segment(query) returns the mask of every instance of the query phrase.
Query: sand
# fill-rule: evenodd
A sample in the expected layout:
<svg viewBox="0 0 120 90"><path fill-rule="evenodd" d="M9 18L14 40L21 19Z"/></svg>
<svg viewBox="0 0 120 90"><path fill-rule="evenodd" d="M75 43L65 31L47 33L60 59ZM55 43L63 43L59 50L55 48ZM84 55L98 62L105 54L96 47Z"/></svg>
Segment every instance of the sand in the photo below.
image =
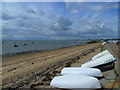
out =
<svg viewBox="0 0 120 90"><path fill-rule="evenodd" d="M72 47L59 49L55 50L41 52L37 52L25 54L18 55L14 56L4 57L2 60L2 68L3 88L40 88L54 88L49 86L50 82L53 78L54 76L59 75L62 68L67 67L79 67L84 63L90 60L95 55L100 52L101 48L98 47L100 47L100 43L93 43L95 44L90 44L79 46Z"/></svg>

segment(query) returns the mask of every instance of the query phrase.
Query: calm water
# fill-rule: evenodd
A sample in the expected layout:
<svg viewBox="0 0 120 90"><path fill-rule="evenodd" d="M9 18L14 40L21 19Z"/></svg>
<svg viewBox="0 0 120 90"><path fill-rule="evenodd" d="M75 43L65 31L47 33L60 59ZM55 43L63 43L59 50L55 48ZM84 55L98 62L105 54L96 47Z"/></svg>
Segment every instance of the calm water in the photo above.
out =
<svg viewBox="0 0 120 90"><path fill-rule="evenodd" d="M17 53L17 54L20 53L26 52L37 51L42 51L55 49L67 47L81 45L83 45L87 43L87 41L69 41L55 40L3 40L2 43L2 55L9 55Z"/></svg>

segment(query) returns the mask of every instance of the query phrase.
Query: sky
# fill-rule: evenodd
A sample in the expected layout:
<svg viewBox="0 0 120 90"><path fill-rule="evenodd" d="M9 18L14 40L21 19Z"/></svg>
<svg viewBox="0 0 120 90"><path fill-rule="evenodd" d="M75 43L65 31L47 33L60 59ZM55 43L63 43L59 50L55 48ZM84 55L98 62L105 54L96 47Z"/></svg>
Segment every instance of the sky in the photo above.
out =
<svg viewBox="0 0 120 90"><path fill-rule="evenodd" d="M3 2L2 5L2 37L3 39L20 40L67 40L86 39L98 39L113 38L117 38L118 34L118 3L116 2Z"/></svg>

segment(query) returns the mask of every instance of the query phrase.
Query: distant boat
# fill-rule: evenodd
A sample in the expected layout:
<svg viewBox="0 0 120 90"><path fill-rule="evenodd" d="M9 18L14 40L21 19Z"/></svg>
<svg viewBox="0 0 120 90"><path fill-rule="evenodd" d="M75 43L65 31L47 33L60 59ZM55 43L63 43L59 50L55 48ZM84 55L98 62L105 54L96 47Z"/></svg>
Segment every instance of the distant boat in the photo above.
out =
<svg viewBox="0 0 120 90"><path fill-rule="evenodd" d="M23 46L27 46L26 42L25 44L24 42Z"/></svg>
<svg viewBox="0 0 120 90"><path fill-rule="evenodd" d="M18 47L19 46L15 44L14 47Z"/></svg>

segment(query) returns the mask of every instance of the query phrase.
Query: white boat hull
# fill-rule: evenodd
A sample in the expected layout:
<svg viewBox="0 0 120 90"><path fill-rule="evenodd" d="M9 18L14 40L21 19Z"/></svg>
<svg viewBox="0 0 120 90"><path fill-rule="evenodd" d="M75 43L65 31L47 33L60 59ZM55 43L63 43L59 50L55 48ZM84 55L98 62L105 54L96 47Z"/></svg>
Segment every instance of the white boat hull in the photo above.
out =
<svg viewBox="0 0 120 90"><path fill-rule="evenodd" d="M78 88L76 89L81 88L101 88L100 84L98 79L93 77L81 75L76 75L72 74L74 75L70 75L58 76L54 77L50 84L50 86L56 87L59 88L69 89L73 89Z"/></svg>
<svg viewBox="0 0 120 90"><path fill-rule="evenodd" d="M99 69L95 68L88 68L74 67L66 67L62 69L61 74L61 75L74 74L80 74L89 76L98 77L102 77L103 76L101 71Z"/></svg>
<svg viewBox="0 0 120 90"><path fill-rule="evenodd" d="M107 50L103 51L93 57L92 56L92 60L94 60L103 56L108 54L112 54Z"/></svg>
<svg viewBox="0 0 120 90"><path fill-rule="evenodd" d="M82 65L81 67L94 67L106 64L110 63L116 60L113 55L109 54L107 55L105 55L101 57L90 61Z"/></svg>

